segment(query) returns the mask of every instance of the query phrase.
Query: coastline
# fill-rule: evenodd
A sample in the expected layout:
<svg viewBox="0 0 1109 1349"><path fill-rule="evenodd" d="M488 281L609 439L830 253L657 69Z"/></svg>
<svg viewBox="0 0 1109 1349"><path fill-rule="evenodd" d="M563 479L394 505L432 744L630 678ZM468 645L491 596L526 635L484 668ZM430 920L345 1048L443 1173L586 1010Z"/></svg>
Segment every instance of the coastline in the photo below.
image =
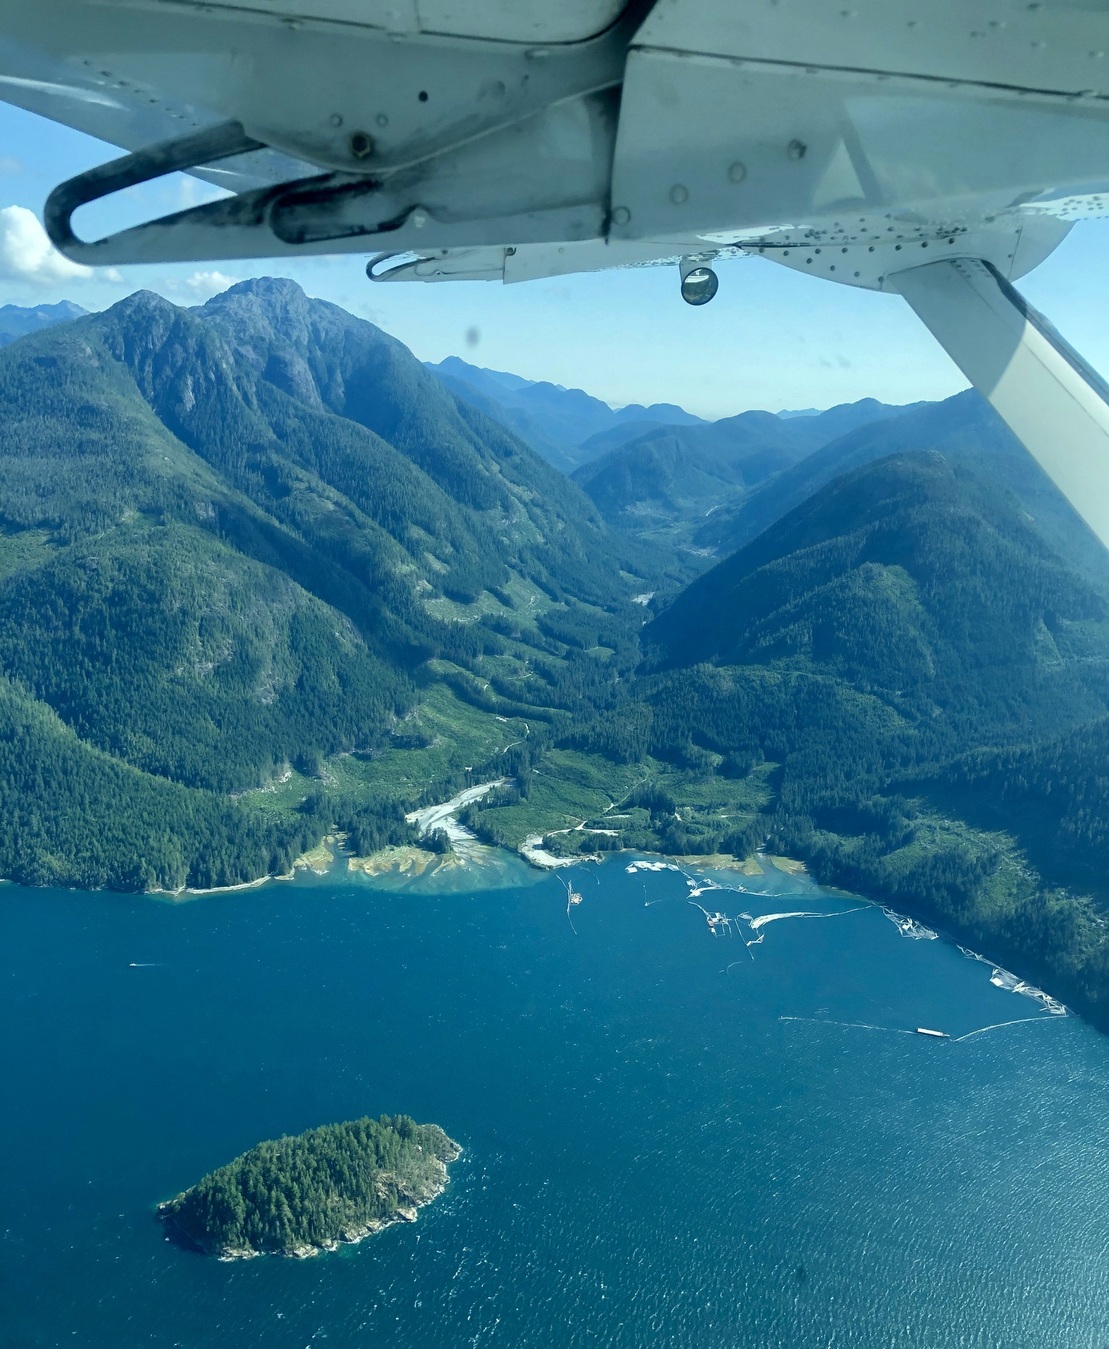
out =
<svg viewBox="0 0 1109 1349"><path fill-rule="evenodd" d="M269 874L252 880L229 885L206 888L190 887L182 887L173 890L157 887L141 892L149 895L175 900L216 894L237 892L259 888L273 881L284 881L294 879L295 870L285 874Z"/></svg>
<svg viewBox="0 0 1109 1349"><path fill-rule="evenodd" d="M239 883L213 887L154 888L140 893L175 904L209 896L259 890L271 883L295 881L305 871L318 878L334 877L339 863L349 877L362 876L401 892L441 878L451 878L460 894L470 883L485 889L521 883L519 872L513 877L511 863L521 864L536 880L561 868L620 858L643 859L645 869L679 869L689 866L756 877L766 875L768 867L790 877L812 875L805 860L760 852L741 859L731 854L671 855L624 848L562 858L541 846L553 834L575 832L571 827L527 836L518 848L482 843L455 818L458 811L504 783L502 778L465 789L446 802L410 813L407 818L425 833L441 828L452 841L448 853L422 849L417 845L390 846L364 857L346 852L344 835L326 834L315 847L295 859L288 873L269 874ZM1005 962L972 949L982 934L946 930L937 934L968 956L990 966L998 986L1037 1000L1046 1011L1056 1015L1074 1013L1109 1034L1109 1026L1096 1008L1064 988L1055 994L1038 985L1055 982L1039 973L1035 984L1008 968L1023 964L1018 953L1006 953ZM859 897L881 909L908 935L916 935L924 920L890 908L890 898L879 894Z"/></svg>
<svg viewBox="0 0 1109 1349"><path fill-rule="evenodd" d="M507 782L502 778L468 787L444 802L409 812L405 818L423 837L438 831L447 834L451 847L447 853L421 848L417 844L391 845L362 857L345 850L346 835L329 833L313 848L298 856L287 873L272 873L246 881L221 886L205 887L153 888L142 893L174 901L261 888L269 883L294 881L300 872L310 872L319 877L331 876L342 860L348 873L377 878L393 876L411 881L451 872L502 866L509 859L517 859L541 874L565 867L604 861L605 857L639 853L635 848L565 856L550 851L544 846L548 838L578 831L582 826L552 829L526 836L517 848L484 843L456 819L459 812ZM758 856L788 875L807 874L804 861L758 853L742 859L727 854L678 856L671 860L722 870L737 870L750 875L764 874Z"/></svg>

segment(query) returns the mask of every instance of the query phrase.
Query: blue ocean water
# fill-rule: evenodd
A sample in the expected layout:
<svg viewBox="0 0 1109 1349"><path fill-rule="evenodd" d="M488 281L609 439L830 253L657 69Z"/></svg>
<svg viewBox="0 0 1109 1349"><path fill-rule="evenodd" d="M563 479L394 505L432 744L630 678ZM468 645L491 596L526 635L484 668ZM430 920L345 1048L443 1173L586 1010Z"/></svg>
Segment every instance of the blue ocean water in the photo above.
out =
<svg viewBox="0 0 1109 1349"><path fill-rule="evenodd" d="M0 893L0 1081L0 1346L196 1349L505 1346L682 1346L728 1349L1101 1349L1109 1344L1109 1145L1109 1041L1076 1018L1048 1017L1034 1001L990 986L990 969L943 942L905 939L879 909L776 871L742 883L757 894L702 894L707 910L836 914L766 923L761 944L709 931L680 873L627 873L625 858L570 873L585 899L568 920L562 880L526 874L498 890L397 891L362 878L316 878L184 903L5 887ZM152 1207L262 1138L383 1110L439 1123L466 1148L447 1193L411 1224L316 1260L219 1263L166 1242ZM1017 1021L958 1043L899 1033L930 1025L957 1035Z"/></svg>

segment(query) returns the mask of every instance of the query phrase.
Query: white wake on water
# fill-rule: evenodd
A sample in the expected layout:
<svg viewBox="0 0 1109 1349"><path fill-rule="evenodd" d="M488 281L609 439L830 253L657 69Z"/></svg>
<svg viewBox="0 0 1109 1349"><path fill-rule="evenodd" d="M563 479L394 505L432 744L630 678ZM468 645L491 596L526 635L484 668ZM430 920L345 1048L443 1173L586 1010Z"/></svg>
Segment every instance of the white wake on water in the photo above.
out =
<svg viewBox="0 0 1109 1349"><path fill-rule="evenodd" d="M739 915L746 921L753 931L759 932L762 927L772 922L792 918L834 918L861 911L872 906L868 905L859 905L847 910L835 912L803 911L797 911L774 913L753 917L743 914Z"/></svg>
<svg viewBox="0 0 1109 1349"><path fill-rule="evenodd" d="M913 1036L918 1033L914 1030L882 1026L868 1023L842 1022L815 1017L781 1015L778 1020L784 1022L808 1022L823 1025L879 1031Z"/></svg>
<svg viewBox="0 0 1109 1349"><path fill-rule="evenodd" d="M884 906L869 901L839 911L783 911L757 915L741 912L733 917L720 912L712 913L697 902L703 895L716 891L751 894L745 887L724 885L709 877L695 876L673 863L641 860L629 865L625 871L675 871L684 875L687 886L687 902L702 913L713 936L739 934L739 923L744 922L755 936L749 940L744 937L744 945L751 960L755 959L752 948L765 940L765 928L771 923L788 919L812 919L841 917L875 908L896 926L901 935L913 940L939 940L939 934L927 926ZM992 1031L1019 1024L1068 1016L1068 1009L1056 999L965 947L957 949L966 957L991 966L990 982L995 986L1036 1000L1048 1015L1014 1019L979 1028L957 1037L943 1036L951 1043L959 1043ZM778 1020L785 1022L805 1022L913 1036L920 1034L919 1030L876 1025L871 1023L830 1021L825 1018L781 1015ZM728 974L741 961L731 961L721 973ZM645 906L661 901L646 901Z"/></svg>
<svg viewBox="0 0 1109 1349"><path fill-rule="evenodd" d="M861 1029L913 1036L920 1036L921 1032L917 1030L876 1025L869 1023L843 1022L817 1017L783 1015L778 1017L780 1022L804 1022L837 1027ZM941 1037L952 1044L960 1043L989 1032L1011 1026L1033 1022L1048 1023L1054 1021L1052 1016L1042 1015L1016 1019L979 1028L958 1037Z"/></svg>
<svg viewBox="0 0 1109 1349"><path fill-rule="evenodd" d="M741 885L726 885L710 877L692 875L683 868L660 864L634 863L625 870L631 871L635 868L666 869L681 871L688 888L687 901L704 915L708 926L714 937L722 933L739 935L739 922L745 923L753 935L751 939L744 938L745 945L753 961L752 947L761 944L765 938L764 928L770 923L786 919L831 918L844 916L874 907L871 903L860 904L848 909L833 912L823 911L785 911L755 916L745 911L733 916L722 913L711 913L697 902L701 897L714 892L739 894L750 896L756 893ZM645 900L645 906L659 902Z"/></svg>
<svg viewBox="0 0 1109 1349"><path fill-rule="evenodd" d="M749 893L745 886L737 885L725 885L711 878L697 878L692 876L687 872L682 872L685 876L687 885L690 889L690 898L696 898L706 893L717 891L744 894Z"/></svg>
<svg viewBox="0 0 1109 1349"><path fill-rule="evenodd" d="M1042 990L1028 983L980 954L962 946L958 946L959 951L967 958L991 967L990 983L997 988L1030 998L1038 1003L1053 1016L1065 1017L1069 1015L1068 1007Z"/></svg>
<svg viewBox="0 0 1109 1349"><path fill-rule="evenodd" d="M906 916L899 914L890 908L882 907L881 911L885 917L895 924L902 935L911 939L920 940L937 940L939 934L935 931Z"/></svg>
<svg viewBox="0 0 1109 1349"><path fill-rule="evenodd" d="M984 1027L955 1038L952 1043L958 1043L990 1031L1018 1024L1026 1024L1031 1022L1048 1023L1052 1021L1054 1017L1042 1015L1016 1019Z"/></svg>
<svg viewBox="0 0 1109 1349"><path fill-rule="evenodd" d="M1047 1012L1056 1016L1067 1016L1067 1007L1043 991L1031 985L1009 972L1001 968L994 968L989 981L994 986L1040 1002Z"/></svg>
<svg viewBox="0 0 1109 1349"><path fill-rule="evenodd" d="M627 865L626 871L679 872L686 878L688 902L703 913L713 936L737 933L740 921L747 924L754 937L743 940L749 955L754 959L752 947L764 943L764 929L771 923L788 919L809 919L841 917L875 907L896 927L901 935L912 940L939 940L939 933L925 925L888 907L868 902L837 912L817 911L784 911L754 916L747 912L740 912L734 918L723 913L711 914L696 900L713 891L752 894L747 888L739 885L724 885L710 877L692 875L683 868L671 862L640 860ZM992 972L989 980L994 986L1034 1000L1052 1017L1066 1017L1069 1013L1065 1005L1045 992L967 948L958 946L965 957L990 965ZM1022 1020L1000 1023L968 1033L974 1036ZM731 962L724 972L729 972L737 962ZM869 1029L896 1029L866 1026ZM661 901L646 901L645 906Z"/></svg>

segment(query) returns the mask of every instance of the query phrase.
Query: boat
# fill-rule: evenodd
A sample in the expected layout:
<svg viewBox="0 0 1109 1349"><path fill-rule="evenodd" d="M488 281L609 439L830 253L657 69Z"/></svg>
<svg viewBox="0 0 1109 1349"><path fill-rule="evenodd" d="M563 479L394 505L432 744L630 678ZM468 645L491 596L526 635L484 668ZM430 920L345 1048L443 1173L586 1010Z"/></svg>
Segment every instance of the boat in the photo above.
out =
<svg viewBox="0 0 1109 1349"><path fill-rule="evenodd" d="M936 1038L950 1038L949 1034L945 1032L929 1028L917 1027L915 1032L920 1035Z"/></svg>

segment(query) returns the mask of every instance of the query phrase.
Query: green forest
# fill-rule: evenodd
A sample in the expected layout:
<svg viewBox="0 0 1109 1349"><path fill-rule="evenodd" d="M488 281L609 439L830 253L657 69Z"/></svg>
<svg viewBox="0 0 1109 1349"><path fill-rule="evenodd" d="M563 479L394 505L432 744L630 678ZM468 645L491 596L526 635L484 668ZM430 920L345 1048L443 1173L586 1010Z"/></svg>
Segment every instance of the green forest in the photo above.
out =
<svg viewBox="0 0 1109 1349"><path fill-rule="evenodd" d="M0 352L0 808L0 875L27 883L129 889L209 888L281 873L332 828L362 849L412 839L397 805L358 780L333 791L335 772L370 764L378 756L431 742L418 725L430 688L452 689L488 723L510 701L541 725L568 713L633 662L638 613L629 596L668 573L633 542L614 536L574 485L496 424L456 398L393 339L333 306L310 300L292 283L265 280L237 288L193 312L141 292L106 312L31 334ZM468 749L447 745L442 766L452 773ZM605 661L589 654L605 633Z"/></svg>
<svg viewBox="0 0 1109 1349"><path fill-rule="evenodd" d="M0 876L29 884L134 890L212 888L284 873L322 840L359 858L400 845L445 849L444 837L420 841L404 815L478 783L501 782L462 818L482 841L516 849L530 836L567 857L631 848L691 856L777 851L806 860L820 879L862 891L944 928L1109 1025L1109 780L1109 563L1055 489L971 394L905 411L862 403L797 424L762 414L648 433L644 460L624 440L569 479L522 442L489 401L470 403L380 330L279 280L245 281L193 311L141 292L109 310L20 336L0 352ZM717 522L703 514L719 485L730 494ZM688 547L695 518L719 545Z"/></svg>
<svg viewBox="0 0 1109 1349"><path fill-rule="evenodd" d="M383 1116L312 1128L301 1135L262 1142L174 1198L159 1205L159 1214L179 1235L204 1252L226 1258L241 1258L256 1254L305 1255L357 1239L392 1222L413 1217L413 1209L432 1200L447 1185L447 1164L457 1158L461 1149L436 1125L419 1125L406 1115Z"/></svg>

